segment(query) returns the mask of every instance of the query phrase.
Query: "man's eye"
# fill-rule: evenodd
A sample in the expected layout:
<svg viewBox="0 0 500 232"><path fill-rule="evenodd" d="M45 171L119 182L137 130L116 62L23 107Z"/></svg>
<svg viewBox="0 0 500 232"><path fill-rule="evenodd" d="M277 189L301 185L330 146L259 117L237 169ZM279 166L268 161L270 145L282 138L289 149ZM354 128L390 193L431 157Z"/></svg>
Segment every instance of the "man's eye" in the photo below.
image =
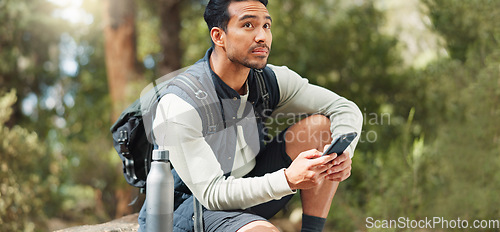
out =
<svg viewBox="0 0 500 232"><path fill-rule="evenodd" d="M264 25L264 28L269 29L271 28L271 24L267 23Z"/></svg>
<svg viewBox="0 0 500 232"><path fill-rule="evenodd" d="M252 27L252 24L250 23L246 23L245 22L244 27L248 27L248 28Z"/></svg>

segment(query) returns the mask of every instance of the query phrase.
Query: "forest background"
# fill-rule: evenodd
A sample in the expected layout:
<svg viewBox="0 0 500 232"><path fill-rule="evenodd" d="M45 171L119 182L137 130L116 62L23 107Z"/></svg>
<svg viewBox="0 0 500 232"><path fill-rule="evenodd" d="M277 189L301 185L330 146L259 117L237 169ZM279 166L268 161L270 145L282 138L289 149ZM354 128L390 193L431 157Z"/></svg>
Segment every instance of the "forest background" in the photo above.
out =
<svg viewBox="0 0 500 232"><path fill-rule="evenodd" d="M273 45L269 62L278 65L286 65L308 79L354 101L361 109L365 118L363 131L353 162L352 176L341 184L333 203L326 226L326 231L377 231L366 227L366 218L385 219L439 217L451 220L477 220L500 219L500 58L500 1L482 0L355 0L271 0L268 7L273 19ZM128 206L138 192L126 184L122 175L120 159L113 149L109 128L122 110L139 96L140 92L147 84L166 73L191 64L203 56L210 43L208 31L202 17L207 0L158 0L144 1L122 0L0 0L0 222L2 231L45 231L73 225L100 223L138 211L140 205ZM277 218L289 218L300 203L296 200Z"/></svg>

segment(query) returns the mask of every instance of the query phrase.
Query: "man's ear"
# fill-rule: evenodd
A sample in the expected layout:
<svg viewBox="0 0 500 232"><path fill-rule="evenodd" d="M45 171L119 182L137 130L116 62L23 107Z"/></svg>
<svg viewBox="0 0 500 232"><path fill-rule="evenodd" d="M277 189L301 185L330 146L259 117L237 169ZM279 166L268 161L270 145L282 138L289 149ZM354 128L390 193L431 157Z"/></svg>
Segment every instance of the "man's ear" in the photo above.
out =
<svg viewBox="0 0 500 232"><path fill-rule="evenodd" d="M215 46L224 47L225 45L225 31L218 27L213 27L210 32L211 38Z"/></svg>

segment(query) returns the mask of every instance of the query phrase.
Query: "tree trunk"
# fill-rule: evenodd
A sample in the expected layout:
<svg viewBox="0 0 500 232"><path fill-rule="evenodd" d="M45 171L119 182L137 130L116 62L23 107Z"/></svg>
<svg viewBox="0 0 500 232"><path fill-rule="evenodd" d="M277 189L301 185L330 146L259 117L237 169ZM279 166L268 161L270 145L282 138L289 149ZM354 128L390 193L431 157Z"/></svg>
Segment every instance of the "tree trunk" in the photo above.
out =
<svg viewBox="0 0 500 232"><path fill-rule="evenodd" d="M105 58L108 82L111 97L112 107L112 121L116 120L121 112L129 102L126 101L127 86L131 81L139 79L137 68L136 51L135 10L134 0L108 0L104 9L104 18L106 23L104 28L105 40Z"/></svg>
<svg viewBox="0 0 500 232"><path fill-rule="evenodd" d="M104 15L105 25L104 29L105 43L105 58L108 83L111 99L112 108L111 117L112 123L116 120L122 111L129 103L130 93L131 83L140 79L137 68L136 51L135 6L133 0L105 0ZM122 194L116 200L116 218L125 215L132 213L132 208L127 206L131 198L131 192L123 189L115 189L115 195ZM99 198L95 200L99 203Z"/></svg>
<svg viewBox="0 0 500 232"><path fill-rule="evenodd" d="M177 70L181 68L181 64L182 56L180 45L181 18L180 16L181 4L181 0L159 0L159 7L158 5L159 12L159 16L161 21L160 32L160 42L162 49L162 55L163 59L159 62L158 71L159 75L162 76L171 72Z"/></svg>
<svg viewBox="0 0 500 232"><path fill-rule="evenodd" d="M114 122L124 108L139 96L133 88L135 83L140 83L141 75L136 57L137 53L135 22L135 6L133 0L107 0L104 9L104 18L106 23L104 28L105 42L105 59L107 71L108 82L112 106L112 121ZM181 28L180 8L181 0L157 0L153 3L157 6L158 12L161 22L159 31L163 57L158 64L159 75L163 75L181 68L180 32ZM115 189L116 207L116 218L131 213L132 209L128 204L132 198L132 192L127 188Z"/></svg>

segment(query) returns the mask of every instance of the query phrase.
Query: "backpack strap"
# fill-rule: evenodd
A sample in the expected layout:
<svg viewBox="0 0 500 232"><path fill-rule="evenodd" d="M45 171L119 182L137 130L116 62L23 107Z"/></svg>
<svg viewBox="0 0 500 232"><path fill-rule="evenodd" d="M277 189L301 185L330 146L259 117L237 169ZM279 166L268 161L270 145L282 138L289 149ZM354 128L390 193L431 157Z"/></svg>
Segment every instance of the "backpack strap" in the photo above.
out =
<svg viewBox="0 0 500 232"><path fill-rule="evenodd" d="M203 87L199 81L193 76L187 73L186 72L187 76L180 75L178 81L184 85L189 88L190 91L185 91L195 103L198 108L201 119L202 117L203 131L204 135L208 134L212 134L217 132L217 126L215 122L216 114L214 104L209 104L209 94L203 90ZM203 213L202 205L193 194L193 208L194 232L204 232L203 218L202 211ZM182 87L179 88L183 89Z"/></svg>
<svg viewBox="0 0 500 232"><path fill-rule="evenodd" d="M169 86L174 86L180 89L184 93L188 95L187 101L191 101L192 106L197 110L202 120L203 130L203 135L213 134L216 133L221 122L218 122L221 117L220 109L218 105L219 104L215 104L214 97L209 94L201 84L199 80L195 77L188 73L184 73L179 75L173 80L169 84ZM160 98L168 92L167 90Z"/></svg>
<svg viewBox="0 0 500 232"><path fill-rule="evenodd" d="M254 71L254 75L256 79L260 95L259 93L259 96L262 98L263 102L264 110L266 109L270 109L270 96L268 91L264 80L263 69L255 69Z"/></svg>
<svg viewBox="0 0 500 232"><path fill-rule="evenodd" d="M185 73L180 75L169 84L180 88L184 93L188 94L190 100L194 102L193 108L194 106L201 117L203 126L203 135L213 134L217 132L219 123L215 122L219 119L220 113L220 109L216 106L218 106L214 100L214 96L212 96L205 91L205 89L197 78L188 73ZM201 204L193 194L193 208L194 232L204 232L203 218L203 214L202 216L203 209Z"/></svg>

